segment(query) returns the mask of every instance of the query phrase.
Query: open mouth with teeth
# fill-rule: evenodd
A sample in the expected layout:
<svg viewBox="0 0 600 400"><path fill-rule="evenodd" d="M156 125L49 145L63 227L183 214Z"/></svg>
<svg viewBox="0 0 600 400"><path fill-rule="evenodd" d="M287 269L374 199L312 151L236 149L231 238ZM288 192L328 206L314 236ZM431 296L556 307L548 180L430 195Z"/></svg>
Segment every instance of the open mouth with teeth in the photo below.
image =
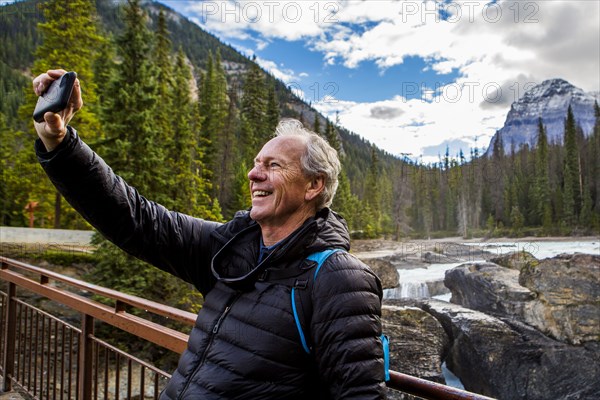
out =
<svg viewBox="0 0 600 400"><path fill-rule="evenodd" d="M252 193L253 197L253 198L260 197L264 197L268 196L272 194L272 192L260 190L257 190Z"/></svg>

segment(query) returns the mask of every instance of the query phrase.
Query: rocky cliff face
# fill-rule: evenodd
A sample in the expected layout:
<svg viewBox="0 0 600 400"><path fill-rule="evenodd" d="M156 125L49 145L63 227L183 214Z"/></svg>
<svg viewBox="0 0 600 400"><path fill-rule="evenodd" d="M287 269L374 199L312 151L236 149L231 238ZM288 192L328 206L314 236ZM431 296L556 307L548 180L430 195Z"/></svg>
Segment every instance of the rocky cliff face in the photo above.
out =
<svg viewBox="0 0 600 400"><path fill-rule="evenodd" d="M562 79L553 79L545 81L529 90L517 101L512 104L503 127L494 134L486 153L490 157L495 141L501 135L505 153L510 153L513 145L516 151L522 145L527 144L532 147L536 145L538 128L538 119L540 116L546 128L549 142L555 142L562 143L564 134L564 123L569 105L571 105L577 123L582 129L586 136L591 134L595 122L594 109L594 101L600 101L600 93L587 93Z"/></svg>
<svg viewBox="0 0 600 400"><path fill-rule="evenodd" d="M549 259L542 260L537 264L528 264L521 271L519 277L519 283L536 294L536 299L529 314L524 316L524 321L559 340L575 344L593 341L600 341L600 256L583 254L562 255Z"/></svg>
<svg viewBox="0 0 600 400"><path fill-rule="evenodd" d="M401 300L389 300L382 306L382 313L383 331L388 336L391 356L390 369L421 378L441 383L445 382L441 367L449 346L449 338L438 320L427 312L413 305L411 301ZM417 397L392 390L389 390L387 398L391 400L418 400Z"/></svg>
<svg viewBox="0 0 600 400"><path fill-rule="evenodd" d="M492 263L476 263L472 264L464 264L446 272L445 284L452 293L451 302L475 310L494 315L519 316L526 314L530 311L526 305L531 301L535 300L535 294L528 289L519 285L519 271L502 267Z"/></svg>
<svg viewBox="0 0 600 400"><path fill-rule="evenodd" d="M472 309L499 316L518 319L556 339L573 344L600 340L600 256L576 254L574 255L563 255L537 262L531 261L532 256L527 256L530 262L523 262L521 270L507 268L492 263L464 264L446 273L445 283L452 293L452 302Z"/></svg>
<svg viewBox="0 0 600 400"><path fill-rule="evenodd" d="M390 368L408 374L441 383L445 383L441 368L442 361L449 344L448 338L441 324L430 314L417 307L402 306L391 303L383 306L382 310L383 330L390 340L390 352L398 356L390 360Z"/></svg>
<svg viewBox="0 0 600 400"><path fill-rule="evenodd" d="M399 275L396 266L387 258L370 258L372 259L361 260L366 263L380 279L384 289L394 288L398 286L399 279Z"/></svg>
<svg viewBox="0 0 600 400"><path fill-rule="evenodd" d="M431 380L440 380L439 364L445 360L449 368L460 378L466 389L503 400L525 399L532 400L561 399L596 400L600 391L600 289L600 256L579 254L559 256L539 261L529 254L520 252L496 258L495 262L467 263L446 272L445 284L451 289L453 304L432 299L388 300L384 303L383 318L384 329L392 344L392 368Z"/></svg>
<svg viewBox="0 0 600 400"><path fill-rule="evenodd" d="M521 399L536 400L559 399L596 399L600 389L600 342L591 342L584 346L574 346L554 340L527 325L514 320L492 317L483 313L452 304L431 300L420 305L423 309L435 316L449 334L451 344L446 361L451 370L460 377L466 389L499 399L514 400Z"/></svg>

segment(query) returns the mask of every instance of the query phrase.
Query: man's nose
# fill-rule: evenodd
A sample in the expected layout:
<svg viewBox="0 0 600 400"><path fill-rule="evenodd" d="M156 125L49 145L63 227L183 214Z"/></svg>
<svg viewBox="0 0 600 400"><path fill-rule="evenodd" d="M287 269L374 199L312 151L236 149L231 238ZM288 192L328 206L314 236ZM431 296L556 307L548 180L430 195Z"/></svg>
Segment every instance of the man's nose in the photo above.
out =
<svg viewBox="0 0 600 400"><path fill-rule="evenodd" d="M249 171L248 176L249 180L254 181L263 181L267 179L267 175L265 170L262 168L260 164L257 164Z"/></svg>

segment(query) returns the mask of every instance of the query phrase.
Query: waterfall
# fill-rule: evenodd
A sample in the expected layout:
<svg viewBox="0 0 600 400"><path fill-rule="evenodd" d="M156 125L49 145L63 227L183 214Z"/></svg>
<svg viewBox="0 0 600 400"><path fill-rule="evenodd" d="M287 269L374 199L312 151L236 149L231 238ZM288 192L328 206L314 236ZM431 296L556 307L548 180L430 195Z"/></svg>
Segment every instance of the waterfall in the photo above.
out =
<svg viewBox="0 0 600 400"><path fill-rule="evenodd" d="M426 298L430 297L429 290L426 282L401 282L397 288L389 289L384 290L384 298L388 299L409 298Z"/></svg>
<svg viewBox="0 0 600 400"><path fill-rule="evenodd" d="M428 298L432 295L439 295L438 290L436 288L436 283L440 283L443 287L443 282L446 271L457 266L462 264L462 262L457 263L431 264L424 268L398 269L399 277L399 286L392 289L384 289L384 299L415 298ZM431 285L433 292L430 292L430 285Z"/></svg>
<svg viewBox="0 0 600 400"><path fill-rule="evenodd" d="M400 298L426 298L430 297L429 292L428 285L424 282L405 282L400 284Z"/></svg>

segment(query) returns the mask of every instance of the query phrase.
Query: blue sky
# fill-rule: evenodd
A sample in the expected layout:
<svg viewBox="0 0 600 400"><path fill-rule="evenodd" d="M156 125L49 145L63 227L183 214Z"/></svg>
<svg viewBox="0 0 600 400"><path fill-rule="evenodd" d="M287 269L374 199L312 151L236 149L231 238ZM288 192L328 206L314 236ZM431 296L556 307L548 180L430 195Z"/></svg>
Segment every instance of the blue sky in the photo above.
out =
<svg viewBox="0 0 600 400"><path fill-rule="evenodd" d="M205 1L159 0L247 55L256 55L260 65L276 77L295 88L296 92L323 114L334 120L338 114L340 124L394 155L410 154L411 158L426 162L436 161L448 145L453 156L461 149L468 155L471 147L486 148L495 131L502 126L511 105L530 87L547 79L562 78L586 91L600 91L600 0L569 0L561 1L499 0L495 1L451 0L339 0L253 1L215 0Z"/></svg>
<svg viewBox="0 0 600 400"><path fill-rule="evenodd" d="M256 55L261 66L293 88L318 110L332 119L339 115L340 124L395 155L409 154L414 159L433 163L448 147L454 156L462 149L467 156L471 148L486 148L495 131L502 127L511 103L523 95L528 88L547 79L563 78L586 91L600 91L600 1L553 1L501 0L491 2L414 0L260 1L179 1L160 0L247 55Z"/></svg>
<svg viewBox="0 0 600 400"><path fill-rule="evenodd" d="M361 102L372 102L386 98L391 98L399 93L403 93L407 98L421 98L421 87L433 87L437 84L451 83L459 76L456 70L448 74L439 74L432 70L424 71L427 66L426 62L418 57L409 57L401 64L390 67L384 70L378 67L374 61L364 61L359 68L348 68L340 64L324 64L322 53L310 49L305 42L300 40L288 41L281 39L273 39L264 49L250 52L265 60L280 60L277 67L283 71L289 71L290 77L288 81L298 84L305 93L306 99L315 102L322 101L327 96L333 96L343 99L350 99ZM251 40L231 40L229 43L248 52L254 44ZM406 82L419 82L419 85L406 85Z"/></svg>

